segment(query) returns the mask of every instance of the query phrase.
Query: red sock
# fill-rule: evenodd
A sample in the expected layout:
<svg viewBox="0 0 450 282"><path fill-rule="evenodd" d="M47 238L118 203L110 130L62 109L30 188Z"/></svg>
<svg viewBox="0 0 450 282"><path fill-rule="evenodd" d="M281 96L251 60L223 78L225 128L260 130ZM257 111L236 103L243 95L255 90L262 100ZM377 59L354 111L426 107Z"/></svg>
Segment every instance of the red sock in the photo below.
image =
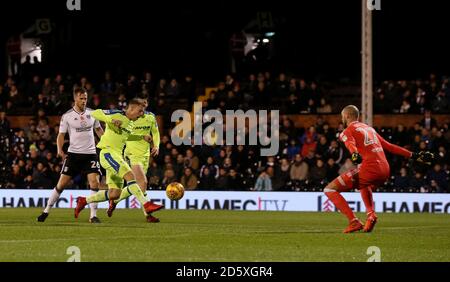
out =
<svg viewBox="0 0 450 282"><path fill-rule="evenodd" d="M368 214L373 212L374 210L374 205L373 200L372 191L371 187L365 187L361 189L360 188L360 193L366 208L366 213Z"/></svg>
<svg viewBox="0 0 450 282"><path fill-rule="evenodd" d="M325 192L325 194L341 212L351 221L356 218L353 212L350 208L347 202L343 196L338 192Z"/></svg>

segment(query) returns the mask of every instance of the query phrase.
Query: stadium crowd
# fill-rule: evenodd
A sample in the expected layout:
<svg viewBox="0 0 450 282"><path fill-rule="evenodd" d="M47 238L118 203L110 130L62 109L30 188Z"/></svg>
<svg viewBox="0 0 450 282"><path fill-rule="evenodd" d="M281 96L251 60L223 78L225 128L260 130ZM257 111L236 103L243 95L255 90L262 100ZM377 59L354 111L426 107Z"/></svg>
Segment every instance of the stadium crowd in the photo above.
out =
<svg viewBox="0 0 450 282"><path fill-rule="evenodd" d="M203 103L204 110L213 109L225 110L232 109L266 108L275 104L285 114L317 114L316 124L308 128L296 128L288 116L280 116L280 151L275 157L261 157L257 146L175 146L171 143L168 127L162 132L159 156L152 160L148 173L150 189L158 189L173 181L179 181L189 190L253 190L276 191L318 191L339 174L353 167L348 152L336 138L343 129L342 124L333 129L320 115L339 111L327 89L316 82L290 77L283 73L273 79L270 71L251 75L240 80L228 74ZM136 96L149 98L149 110L162 117L165 125L170 124L170 114L176 103L189 110L193 103L204 90L190 75L185 76L180 83L176 78L162 78L155 82L151 72L145 72L141 77L130 74L121 79L115 77L108 71L101 80L92 81L86 77L59 74L48 76L25 73L16 77L9 77L0 83L0 163L2 188L52 188L56 185L63 160L56 157L56 140L59 125L50 126L48 116L61 115L72 106L72 89L77 86L85 88L89 95L89 107L95 109L125 108L128 100ZM437 162L430 167L414 165L407 160L388 154L392 177L379 191L432 192L449 192L450 138L449 124L438 124L432 117L433 113L449 113L450 90L448 78L439 79L433 74L427 80L405 81L386 81L379 84L375 91L374 108L375 113L417 113L425 116L409 129L400 124L394 128L377 128L378 132L391 142L408 148L413 151L430 150L438 156ZM33 115L26 128L11 128L7 117L13 115ZM74 178L70 188L81 189L86 188L86 180L82 175Z"/></svg>

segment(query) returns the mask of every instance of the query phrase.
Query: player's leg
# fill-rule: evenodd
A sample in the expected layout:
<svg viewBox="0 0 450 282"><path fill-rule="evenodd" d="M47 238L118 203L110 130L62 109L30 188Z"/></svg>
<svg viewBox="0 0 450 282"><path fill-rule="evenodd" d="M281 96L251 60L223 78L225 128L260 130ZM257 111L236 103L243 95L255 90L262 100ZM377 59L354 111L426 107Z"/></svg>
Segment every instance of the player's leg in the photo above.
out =
<svg viewBox="0 0 450 282"><path fill-rule="evenodd" d="M146 190L148 183L147 178L145 173L148 169L148 158L142 157L144 158L130 158L130 163L131 169L136 179L137 184L141 189L145 198L147 198ZM109 217L111 217L118 203L132 195L131 191L128 188L122 189L121 193L120 198L114 201L110 201L109 207L107 213ZM152 215L147 213L145 209L144 205L141 205L143 212L147 219L147 222L156 223L160 221L160 220Z"/></svg>
<svg viewBox="0 0 450 282"><path fill-rule="evenodd" d="M142 191L145 197L147 198L147 192L148 182L146 174L148 170L149 159L148 157L144 157L140 159L135 161L131 159L130 161L131 167L132 170L136 177L136 180ZM141 206L145 216L146 216L147 222L152 223L157 223L160 221L156 216L155 218L152 214L148 214L145 210L144 206Z"/></svg>
<svg viewBox="0 0 450 282"><path fill-rule="evenodd" d="M366 169L360 172L359 178L360 182L359 189L362 199L366 208L367 217L364 228L364 232L371 232L378 220L374 207L373 195L373 191L377 186L381 185L388 179L390 174L390 170L388 165L380 165L373 169Z"/></svg>
<svg viewBox="0 0 450 282"><path fill-rule="evenodd" d="M87 176L91 193L91 195L95 194L99 192L100 184L100 175L97 173L89 173ZM95 202L93 202L89 204L90 208L90 217L89 221L92 223L100 223L100 221L97 216L97 212L98 204Z"/></svg>
<svg viewBox="0 0 450 282"><path fill-rule="evenodd" d="M100 180L101 172L98 157L96 154L89 154L91 155L86 155L84 161L83 160L84 166L83 171L87 173L87 176L91 192L91 195L95 194L99 192L100 186ZM96 213L98 205L95 201L89 205L90 207L90 217L89 221L92 223L101 223L97 216Z"/></svg>
<svg viewBox="0 0 450 282"><path fill-rule="evenodd" d="M141 165L131 165L131 169L135 177L137 183L145 197L146 197L146 193L147 181L146 177L143 172L143 169ZM116 204L132 195L130 191L127 190L129 189L123 189L119 198L113 202Z"/></svg>
<svg viewBox="0 0 450 282"><path fill-rule="evenodd" d="M161 209L165 206L159 205L155 204L150 201L147 200L147 199L142 192L142 190L137 183L135 179L135 177L131 169L123 175L123 177L126 182L126 188L130 193L136 197L136 198L144 208L146 213L151 213Z"/></svg>
<svg viewBox="0 0 450 282"><path fill-rule="evenodd" d="M48 216L50 210L59 199L61 194L70 181L71 181L73 169L72 171L71 166L69 163L70 162L66 159L61 170L61 174L57 184L52 191L52 192L49 198L46 206L44 210L41 214L37 219L38 222L44 222Z"/></svg>
<svg viewBox="0 0 450 282"><path fill-rule="evenodd" d="M77 197L77 205L75 209L75 218L78 218L79 213L82 211L87 204L96 203L105 201L114 200L120 197L120 192L123 185L123 179L116 175L118 170L116 164L108 161L110 154L107 150L102 150L100 153L100 163L106 171L106 183L110 190L101 190L87 197ZM113 164L114 166L110 165Z"/></svg>
<svg viewBox="0 0 450 282"><path fill-rule="evenodd" d="M361 230L363 228L362 224L352 211L344 197L341 194L341 192L345 192L350 190L353 188L353 184L357 178L357 169L348 172L343 174L339 176L331 182L324 188L324 192L330 201L332 201L336 208L347 217L349 221L349 225L344 231L344 233L349 233Z"/></svg>
<svg viewBox="0 0 450 282"><path fill-rule="evenodd" d="M365 206L366 208L367 218L364 227L363 231L366 232L371 232L373 229L378 220L378 218L375 212L372 191L375 186L373 185L368 185L360 188L359 190Z"/></svg>
<svg viewBox="0 0 450 282"><path fill-rule="evenodd" d="M366 186L360 186L359 190L362 199L366 208L366 213L369 214L374 212L374 204L373 199L372 190L374 186L372 185L368 185Z"/></svg>

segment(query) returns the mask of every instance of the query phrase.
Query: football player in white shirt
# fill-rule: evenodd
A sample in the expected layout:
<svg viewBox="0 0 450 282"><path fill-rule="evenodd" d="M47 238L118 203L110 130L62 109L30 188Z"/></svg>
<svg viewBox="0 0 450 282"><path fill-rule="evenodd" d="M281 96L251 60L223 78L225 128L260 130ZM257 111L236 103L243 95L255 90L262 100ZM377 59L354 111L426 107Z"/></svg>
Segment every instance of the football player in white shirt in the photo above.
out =
<svg viewBox="0 0 450 282"><path fill-rule="evenodd" d="M94 133L100 138L104 132L99 122L89 115L92 110L86 107L88 95L85 89L81 88L74 89L74 106L61 117L59 133L57 137L57 155L64 159L59 180L52 192L46 207L42 213L36 220L43 223L48 216L50 210L58 200L61 194L72 178L81 173L86 173L90 188L92 193L96 193L100 187L100 178L101 174L99 162L97 154ZM100 220L96 217L97 204L90 204L91 211L90 220L91 223L100 223ZM63 150L64 139L66 133L68 133L70 142L67 156Z"/></svg>

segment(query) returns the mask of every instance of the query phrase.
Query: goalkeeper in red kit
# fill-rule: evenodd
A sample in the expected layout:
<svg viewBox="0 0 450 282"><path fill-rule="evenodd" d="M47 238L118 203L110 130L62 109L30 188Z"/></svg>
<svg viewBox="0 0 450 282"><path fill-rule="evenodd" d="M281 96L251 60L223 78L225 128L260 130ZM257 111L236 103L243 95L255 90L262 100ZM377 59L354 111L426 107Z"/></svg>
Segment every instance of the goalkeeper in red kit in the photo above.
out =
<svg viewBox="0 0 450 282"><path fill-rule="evenodd" d="M349 233L358 231L362 229L366 232L371 232L377 221L377 217L375 213L372 194L373 189L383 184L390 177L390 168L384 152L385 151L421 162L429 165L434 158L433 153L425 152L413 153L406 149L390 143L385 140L371 127L358 121L359 115L359 111L356 106L350 105L344 108L341 113L343 123L346 128L340 135L339 139L343 142L351 154L351 159L358 167L340 175L324 188L324 193L333 203L349 220L349 224L343 233ZM359 190L365 206L367 214L367 219L364 226L361 222L355 215L344 198L340 193L349 191L355 188Z"/></svg>

